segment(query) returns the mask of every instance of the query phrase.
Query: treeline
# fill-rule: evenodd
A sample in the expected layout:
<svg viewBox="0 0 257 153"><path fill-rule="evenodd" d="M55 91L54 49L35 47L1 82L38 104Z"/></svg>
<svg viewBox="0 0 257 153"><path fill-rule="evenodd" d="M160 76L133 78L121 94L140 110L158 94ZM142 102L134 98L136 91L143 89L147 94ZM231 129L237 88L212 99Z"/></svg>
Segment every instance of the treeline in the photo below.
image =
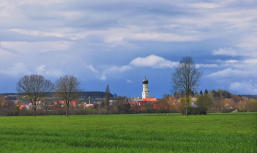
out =
<svg viewBox="0 0 257 153"><path fill-rule="evenodd" d="M193 95L190 99L188 111L188 114L199 114L216 113L218 112L222 113L235 112L257 112L257 100L255 99L249 99L246 97L238 95L231 94L231 93L225 90L217 89L219 90L213 90L209 91L207 90L203 93L201 90L199 94L193 94ZM185 113L185 99L184 97L180 97L180 95L174 95L174 97L170 97L170 98L166 100L169 102L172 107L172 109L174 109L183 114Z"/></svg>
<svg viewBox="0 0 257 153"><path fill-rule="evenodd" d="M155 102L149 101L144 101L134 102L125 97L119 97L115 98L115 102L111 102L109 96L107 96L109 91L109 86L106 91L106 95L101 103L86 104L86 105L82 102L76 102L72 101L69 105L69 114L77 115L88 114L123 114L146 113L180 113L185 114L185 108L186 98L179 95L169 96L171 95L166 95L162 98ZM249 99L241 96L232 94L227 91L223 90L211 90L209 93L207 90L203 93L201 92L191 97L189 103L188 114L203 114L221 112L221 113L236 112L257 112L257 100L253 99ZM19 109L23 105L18 105L11 101L6 101L3 96L0 96L0 115L66 115L67 105L63 100L55 102L46 100L41 101L36 110L30 109ZM89 108L84 106L89 105Z"/></svg>

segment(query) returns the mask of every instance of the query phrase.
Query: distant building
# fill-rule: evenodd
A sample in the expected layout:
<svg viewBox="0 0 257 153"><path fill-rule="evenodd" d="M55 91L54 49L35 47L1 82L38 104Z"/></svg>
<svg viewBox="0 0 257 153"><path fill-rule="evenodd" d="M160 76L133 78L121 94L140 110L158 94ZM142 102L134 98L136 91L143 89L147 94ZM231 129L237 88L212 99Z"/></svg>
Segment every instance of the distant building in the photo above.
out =
<svg viewBox="0 0 257 153"><path fill-rule="evenodd" d="M149 98L150 98L150 96L148 88L148 80L146 78L145 76L145 78L142 83L143 83L143 88L142 95L142 99Z"/></svg>
<svg viewBox="0 0 257 153"><path fill-rule="evenodd" d="M137 102L142 101L142 98L140 97L130 97L129 96L128 101L133 102Z"/></svg>

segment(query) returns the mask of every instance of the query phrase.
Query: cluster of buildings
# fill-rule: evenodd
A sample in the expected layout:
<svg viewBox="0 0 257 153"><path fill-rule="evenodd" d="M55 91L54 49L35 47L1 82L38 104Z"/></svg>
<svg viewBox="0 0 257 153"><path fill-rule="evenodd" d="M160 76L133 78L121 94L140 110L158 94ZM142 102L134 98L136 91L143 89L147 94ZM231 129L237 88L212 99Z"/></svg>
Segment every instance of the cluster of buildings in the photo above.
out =
<svg viewBox="0 0 257 153"><path fill-rule="evenodd" d="M157 106L154 104L157 103L157 98L152 97L150 96L148 83L149 83L147 79L146 80L146 76L142 82L143 87L142 88L142 97L140 98L138 97L134 98L130 98L128 99L128 103L130 104L132 108L135 107L137 107L142 110L143 109L144 109L145 104L150 102L154 105L152 105L153 109Z"/></svg>
<svg viewBox="0 0 257 153"><path fill-rule="evenodd" d="M148 83L150 82L145 78L142 82L142 97L121 97L113 95L109 93L101 92L81 92L79 99L70 102L70 108L77 108L82 109L93 108L97 108L100 106L106 106L104 102L106 102L106 95L109 94L108 102L109 106L113 107L124 104L127 106L129 105L129 109L134 110L141 111L145 112L146 109L151 110L171 111L176 110L176 112L182 111L184 101L183 97L175 96L169 96L168 99L159 99L150 96ZM213 95L211 91L213 102L212 108L213 112L219 112L225 110L231 110L244 108L248 107L247 103L248 99L244 97L233 95L229 97L216 97L224 94L215 94L216 92L214 91ZM43 101L38 101L36 106L38 110L45 110L50 111L64 108L66 105L64 101L59 99L52 94L48 95L50 96L45 97ZM18 94L5 94L5 100L11 102L15 105L17 109L22 110L31 110L33 107L31 102L23 100ZM190 106L195 108L198 107L196 104L199 95L190 98ZM224 93L218 90L218 92Z"/></svg>
<svg viewBox="0 0 257 153"><path fill-rule="evenodd" d="M145 78L142 82L142 97L128 97L130 98L124 97L118 97L111 95L113 94L110 95L109 104L111 105L114 103L121 103L130 104L132 108L135 107L141 108L143 109L144 104L148 102L156 103L157 102L157 98L151 97L149 92L148 81L145 76ZM70 104L71 107L78 108L82 108L86 109L87 108L94 107L94 105L103 103L105 99L105 93L103 92L83 92L81 96L77 101L72 101ZM37 109L53 110L55 107L61 108L65 107L65 102L54 97L47 97L47 99L48 103L40 101L37 102ZM28 109L32 109L32 103L27 101L22 101L18 98L13 95L12 94L12 99L16 101L17 105L17 106L20 110L25 109L30 110Z"/></svg>

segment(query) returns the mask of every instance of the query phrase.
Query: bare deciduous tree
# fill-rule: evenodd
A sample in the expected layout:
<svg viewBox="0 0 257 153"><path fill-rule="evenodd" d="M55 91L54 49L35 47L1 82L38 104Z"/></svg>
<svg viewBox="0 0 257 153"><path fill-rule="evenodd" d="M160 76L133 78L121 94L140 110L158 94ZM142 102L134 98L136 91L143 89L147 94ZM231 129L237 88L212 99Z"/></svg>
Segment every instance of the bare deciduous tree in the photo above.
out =
<svg viewBox="0 0 257 153"><path fill-rule="evenodd" d="M201 75L200 71L196 68L196 66L193 61L191 57L184 57L180 62L176 70L173 74L172 81L173 79L173 87L175 92L184 93L182 94L186 96L185 115L188 115L189 99L191 94L196 90L197 84Z"/></svg>
<svg viewBox="0 0 257 153"><path fill-rule="evenodd" d="M46 94L52 91L54 86L50 80L46 80L42 75L33 74L31 75L26 75L21 78L17 84L17 90L25 99L30 101L32 104L32 105L33 112L34 116L37 108L37 101L40 101L44 96L45 98Z"/></svg>
<svg viewBox="0 0 257 153"><path fill-rule="evenodd" d="M78 89L79 83L76 77L72 76L65 75L65 76L59 78L56 83L56 92L57 96L65 102L66 106L66 116L70 115L69 114L69 109L71 101L77 99L78 97L79 90Z"/></svg>

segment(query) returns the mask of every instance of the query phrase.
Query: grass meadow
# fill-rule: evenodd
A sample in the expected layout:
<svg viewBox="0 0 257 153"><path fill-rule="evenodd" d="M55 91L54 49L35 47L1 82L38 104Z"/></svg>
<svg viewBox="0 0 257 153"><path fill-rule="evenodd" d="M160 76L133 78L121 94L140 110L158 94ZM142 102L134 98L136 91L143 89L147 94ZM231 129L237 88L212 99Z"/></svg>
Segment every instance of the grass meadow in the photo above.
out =
<svg viewBox="0 0 257 153"><path fill-rule="evenodd" d="M231 113L229 114L220 114L198 115L186 117L179 114L148 114L114 115L94 115L72 116L68 118L64 116L24 116L0 117L0 153L76 153L80 152L91 153L114 153L118 152L123 153L256 153L257 125L257 113Z"/></svg>

